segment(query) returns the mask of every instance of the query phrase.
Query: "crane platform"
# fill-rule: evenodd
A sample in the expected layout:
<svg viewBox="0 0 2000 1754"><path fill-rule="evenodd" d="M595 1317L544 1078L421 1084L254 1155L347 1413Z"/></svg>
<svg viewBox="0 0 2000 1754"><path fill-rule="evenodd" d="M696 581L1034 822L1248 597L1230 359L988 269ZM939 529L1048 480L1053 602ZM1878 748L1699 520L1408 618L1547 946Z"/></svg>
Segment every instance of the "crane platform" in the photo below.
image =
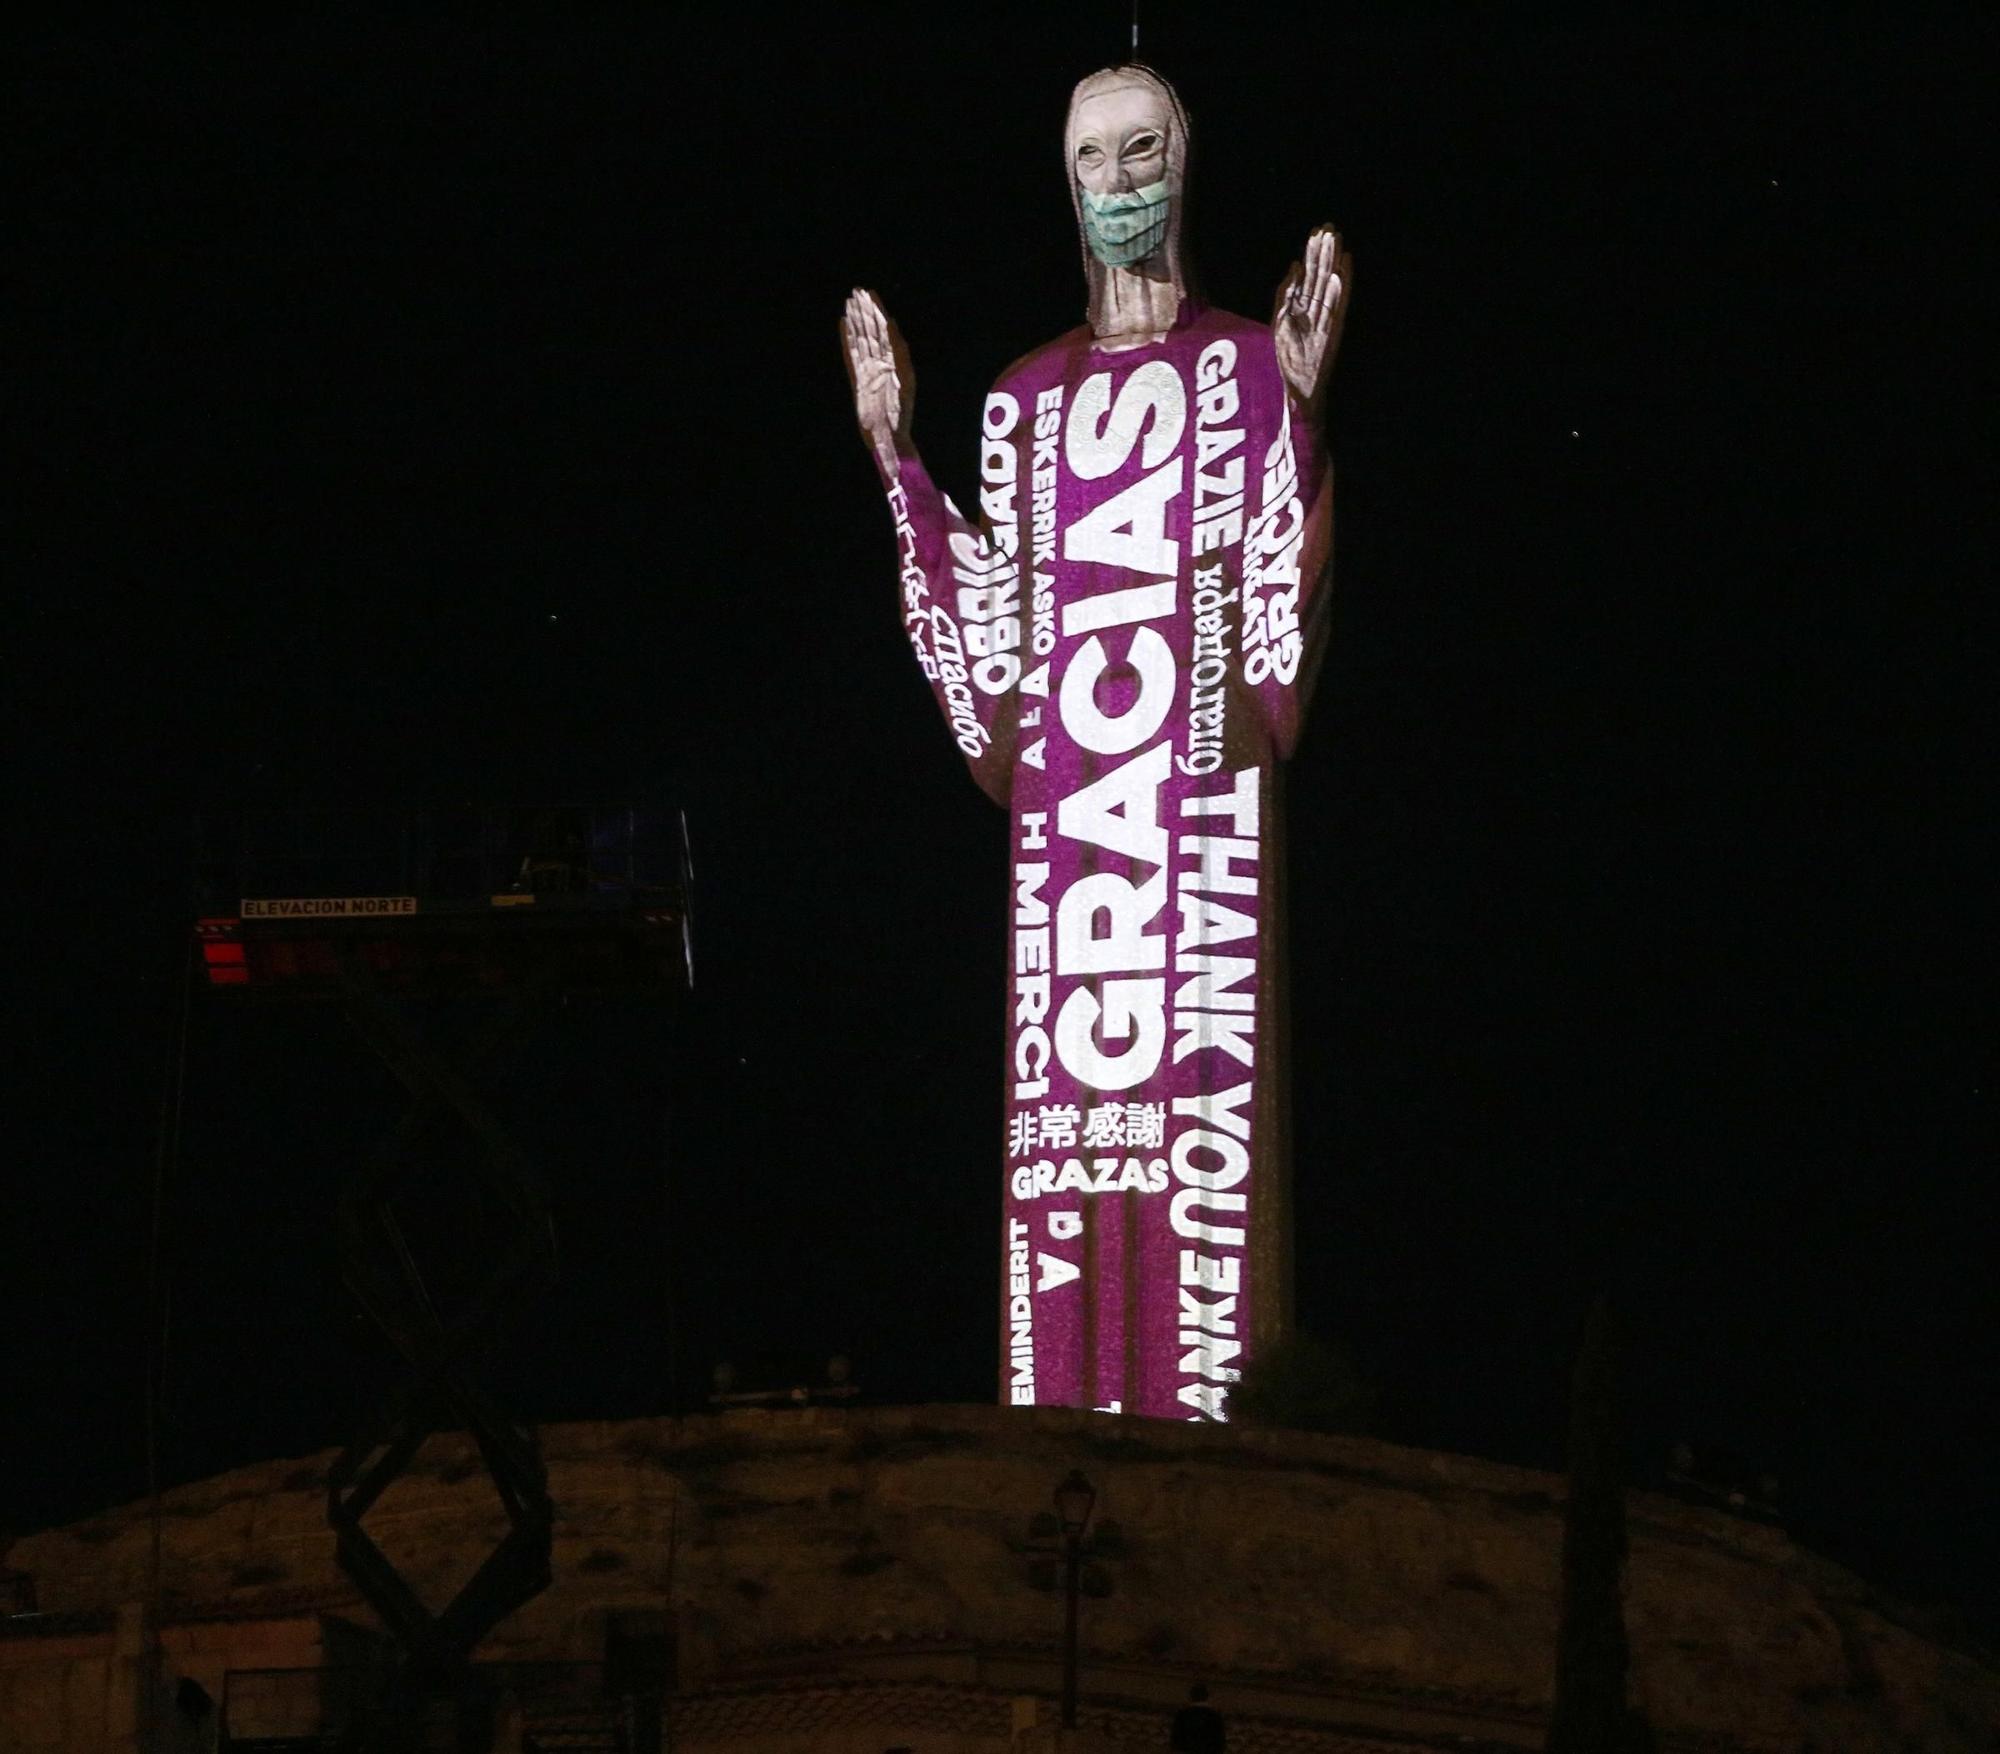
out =
<svg viewBox="0 0 2000 1754"><path fill-rule="evenodd" d="M692 873L683 818L661 806L623 805L517 808L452 807L378 810L293 810L204 817L197 826L195 930L202 978L210 988L268 996L338 998L356 971L382 992L414 997L496 994L526 982L570 992L676 990L693 984Z"/></svg>

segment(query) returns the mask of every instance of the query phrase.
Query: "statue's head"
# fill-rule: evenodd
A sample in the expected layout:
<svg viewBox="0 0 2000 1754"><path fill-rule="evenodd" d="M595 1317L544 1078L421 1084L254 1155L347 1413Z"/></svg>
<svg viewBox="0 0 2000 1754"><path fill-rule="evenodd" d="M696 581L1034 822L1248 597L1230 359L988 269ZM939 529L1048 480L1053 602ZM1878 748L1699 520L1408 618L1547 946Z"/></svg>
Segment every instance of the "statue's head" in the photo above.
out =
<svg viewBox="0 0 2000 1754"><path fill-rule="evenodd" d="M1185 113L1174 90L1153 70L1136 64L1105 69L1082 80L1072 92L1065 132L1065 150L1072 195L1093 287L1105 268L1121 268L1181 283L1180 234L1188 149L1188 127Z"/></svg>

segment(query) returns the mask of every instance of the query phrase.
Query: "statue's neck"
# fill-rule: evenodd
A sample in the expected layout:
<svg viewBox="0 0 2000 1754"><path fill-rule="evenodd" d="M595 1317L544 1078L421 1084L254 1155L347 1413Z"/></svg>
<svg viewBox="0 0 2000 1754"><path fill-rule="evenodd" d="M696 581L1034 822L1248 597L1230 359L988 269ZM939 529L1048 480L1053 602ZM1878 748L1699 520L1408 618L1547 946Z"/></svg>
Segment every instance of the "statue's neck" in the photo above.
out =
<svg viewBox="0 0 2000 1754"><path fill-rule="evenodd" d="M1124 351L1160 341L1171 331L1178 316L1185 289L1162 252L1131 268L1092 265L1090 323L1098 347L1107 351Z"/></svg>

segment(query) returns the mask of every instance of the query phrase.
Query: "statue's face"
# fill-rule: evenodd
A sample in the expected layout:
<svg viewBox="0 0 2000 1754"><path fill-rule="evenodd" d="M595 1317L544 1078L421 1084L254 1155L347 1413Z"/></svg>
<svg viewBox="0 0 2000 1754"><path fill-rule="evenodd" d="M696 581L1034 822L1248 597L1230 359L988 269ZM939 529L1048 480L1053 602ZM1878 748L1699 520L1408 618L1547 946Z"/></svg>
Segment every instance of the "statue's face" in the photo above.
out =
<svg viewBox="0 0 2000 1754"><path fill-rule="evenodd" d="M1143 85L1124 85L1093 95L1076 107L1069 145L1087 244L1095 258L1111 267L1131 267L1150 258L1165 241L1171 209L1167 153L1168 120L1161 97Z"/></svg>
<svg viewBox="0 0 2000 1754"><path fill-rule="evenodd" d="M1135 84L1106 91L1086 99L1078 108L1073 122L1070 148L1073 170L1081 190L1098 194L1120 194L1164 180L1166 169L1167 118L1160 98L1148 88Z"/></svg>

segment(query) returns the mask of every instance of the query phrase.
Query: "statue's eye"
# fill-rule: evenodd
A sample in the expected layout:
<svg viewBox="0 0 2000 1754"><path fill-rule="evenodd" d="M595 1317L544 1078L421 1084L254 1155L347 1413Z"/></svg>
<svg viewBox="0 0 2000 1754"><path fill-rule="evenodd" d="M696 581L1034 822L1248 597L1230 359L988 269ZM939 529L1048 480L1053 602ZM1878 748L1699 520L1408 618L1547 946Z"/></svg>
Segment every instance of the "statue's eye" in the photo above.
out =
<svg viewBox="0 0 2000 1754"><path fill-rule="evenodd" d="M1160 148L1160 140L1157 134L1149 132L1137 136L1126 145L1124 156L1147 157Z"/></svg>
<svg viewBox="0 0 2000 1754"><path fill-rule="evenodd" d="M1101 149L1094 144L1085 144L1079 148L1077 155L1079 162L1094 162L1101 158L1102 154Z"/></svg>

